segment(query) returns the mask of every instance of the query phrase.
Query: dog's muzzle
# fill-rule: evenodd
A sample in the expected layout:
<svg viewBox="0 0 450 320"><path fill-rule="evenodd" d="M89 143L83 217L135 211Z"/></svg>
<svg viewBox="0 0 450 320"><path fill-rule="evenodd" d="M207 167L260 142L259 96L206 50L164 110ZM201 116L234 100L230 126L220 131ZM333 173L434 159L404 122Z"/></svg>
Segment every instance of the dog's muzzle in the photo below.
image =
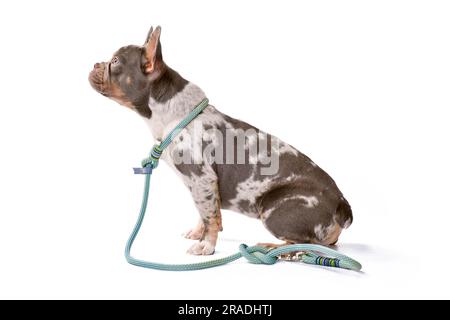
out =
<svg viewBox="0 0 450 320"><path fill-rule="evenodd" d="M107 84L107 81L105 81L106 77L105 73L106 71L106 63L102 62L103 63L96 63L94 66L93 70L90 72L89 77L89 81L91 85L95 90L103 95L108 96Z"/></svg>

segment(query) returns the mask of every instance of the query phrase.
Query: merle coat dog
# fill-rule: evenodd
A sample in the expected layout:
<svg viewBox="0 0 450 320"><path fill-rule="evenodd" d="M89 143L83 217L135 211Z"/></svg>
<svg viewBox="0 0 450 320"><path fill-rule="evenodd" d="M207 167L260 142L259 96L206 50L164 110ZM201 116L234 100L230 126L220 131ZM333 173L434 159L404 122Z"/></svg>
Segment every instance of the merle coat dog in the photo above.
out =
<svg viewBox="0 0 450 320"><path fill-rule="evenodd" d="M208 255L214 252L218 236L218 232L222 230L221 209L228 209L261 220L265 227L276 237L288 243L314 243L328 245L336 243L342 230L352 224L352 212L349 204L330 176L306 156L288 144L242 121L230 117L220 112L210 104L174 141L163 154L162 159L178 173L190 191L200 215L200 220L197 226L185 234L186 238L199 240L189 249L189 253L197 255ZM161 28L151 28L144 46L126 46L118 50L109 62L96 63L88 78L92 87L103 95L138 113L148 124L154 138L159 141L207 96L199 87L185 79L167 65L163 59L160 40Z"/></svg>

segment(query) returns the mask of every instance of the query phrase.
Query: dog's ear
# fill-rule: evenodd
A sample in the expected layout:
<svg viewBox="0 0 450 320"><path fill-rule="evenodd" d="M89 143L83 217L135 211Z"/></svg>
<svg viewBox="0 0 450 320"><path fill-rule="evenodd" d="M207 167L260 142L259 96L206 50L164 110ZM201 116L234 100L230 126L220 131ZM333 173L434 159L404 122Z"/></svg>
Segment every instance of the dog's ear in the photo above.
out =
<svg viewBox="0 0 450 320"><path fill-rule="evenodd" d="M150 39L151 35L153 31L153 27L152 25L147 35L146 40L144 44L144 46L146 46Z"/></svg>
<svg viewBox="0 0 450 320"><path fill-rule="evenodd" d="M148 74L152 73L155 69L155 66L157 62L162 60L162 54L160 41L161 27L157 26L154 31L152 27L149 32L145 46L145 55L146 61L145 66L145 72Z"/></svg>

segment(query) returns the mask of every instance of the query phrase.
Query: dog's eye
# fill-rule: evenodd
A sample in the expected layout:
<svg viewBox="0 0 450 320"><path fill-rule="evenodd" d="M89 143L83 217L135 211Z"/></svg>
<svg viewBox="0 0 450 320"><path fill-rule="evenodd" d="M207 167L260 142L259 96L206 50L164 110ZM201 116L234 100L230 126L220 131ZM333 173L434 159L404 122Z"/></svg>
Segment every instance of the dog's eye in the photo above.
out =
<svg viewBox="0 0 450 320"><path fill-rule="evenodd" d="M119 58L117 56L113 57L113 59L111 60L111 64L113 65L117 65L119 62Z"/></svg>

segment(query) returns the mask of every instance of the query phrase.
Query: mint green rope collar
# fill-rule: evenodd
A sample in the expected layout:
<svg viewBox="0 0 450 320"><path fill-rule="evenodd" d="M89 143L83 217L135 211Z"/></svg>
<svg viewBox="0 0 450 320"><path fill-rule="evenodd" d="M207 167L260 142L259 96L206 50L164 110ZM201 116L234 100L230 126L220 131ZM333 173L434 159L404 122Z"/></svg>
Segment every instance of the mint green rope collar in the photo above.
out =
<svg viewBox="0 0 450 320"><path fill-rule="evenodd" d="M184 264L166 264L146 261L134 258L130 254L132 246L141 227L144 220L148 202L151 177L152 171L158 166L158 162L163 152L179 133L209 105L209 101L206 98L192 110L187 117L180 122L167 136L160 144L153 147L149 157L142 161L142 168L134 168L135 174L146 174L145 181L144 192L138 219L127 242L125 250L125 255L127 262L133 265L145 268L169 271L188 271L205 269L223 265L234 261L244 257L251 263L256 264L265 264L269 265L274 264L278 261L283 260L282 255L296 253L288 260L299 261L310 264L341 268L358 271L362 268L361 264L355 260L329 248L320 245L308 244L296 244L283 246L272 250L259 246L253 246L249 247L243 243L239 247L239 252L223 258L196 263Z"/></svg>

